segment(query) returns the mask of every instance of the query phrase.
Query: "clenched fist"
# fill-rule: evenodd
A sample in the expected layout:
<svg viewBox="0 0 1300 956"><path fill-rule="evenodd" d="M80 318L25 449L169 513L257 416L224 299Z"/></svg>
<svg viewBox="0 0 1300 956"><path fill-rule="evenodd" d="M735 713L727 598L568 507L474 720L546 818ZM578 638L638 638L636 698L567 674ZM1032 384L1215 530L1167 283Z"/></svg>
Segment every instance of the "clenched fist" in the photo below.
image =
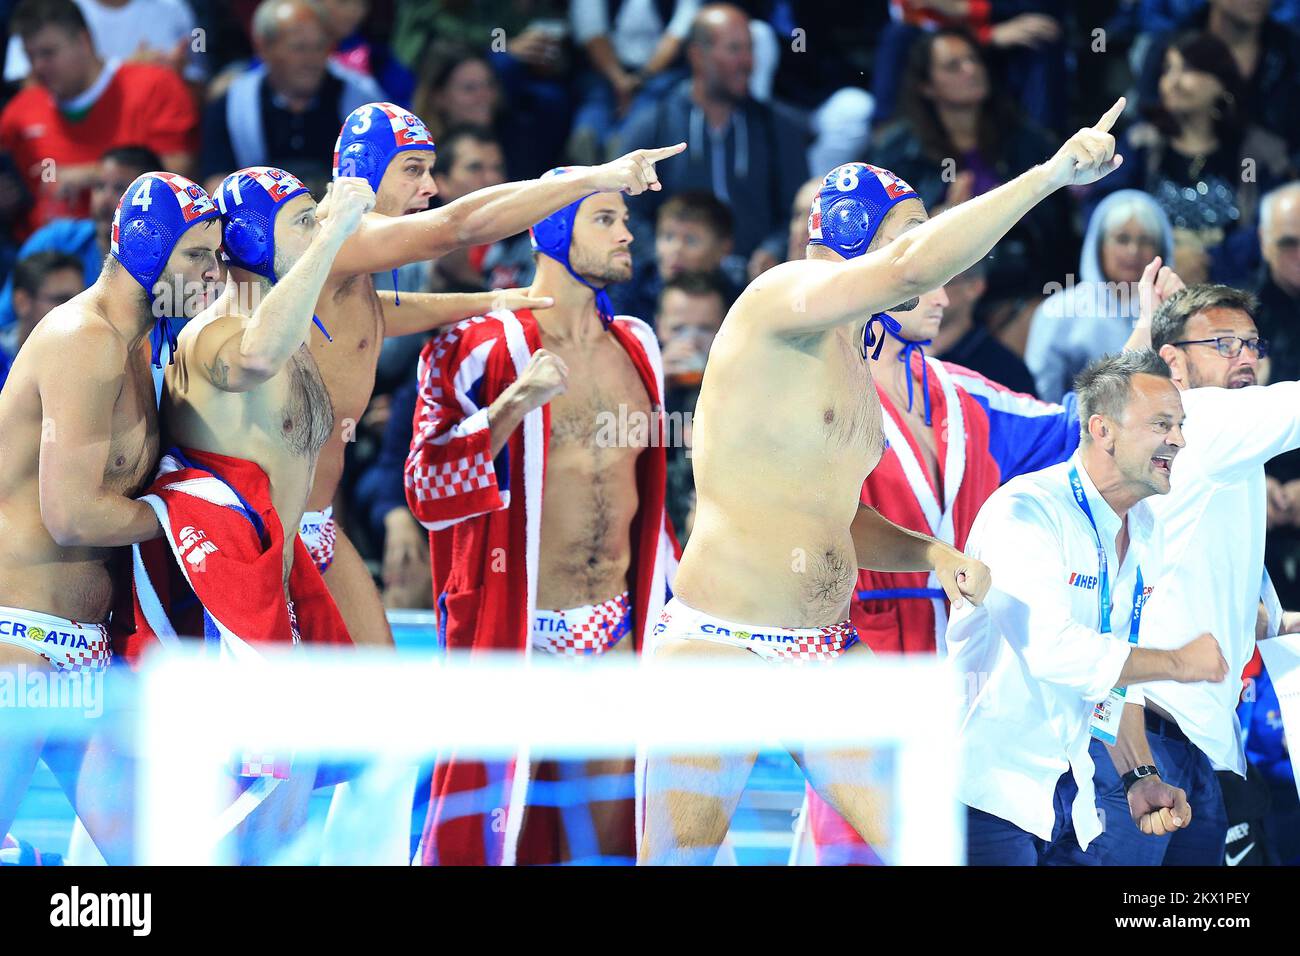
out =
<svg viewBox="0 0 1300 956"><path fill-rule="evenodd" d="M567 387L568 368L558 355L545 349L540 349L532 355L528 365L518 379L517 384L530 409L540 407L565 391Z"/></svg>
<svg viewBox="0 0 1300 956"><path fill-rule="evenodd" d="M364 215L373 209L376 201L374 191L366 180L356 177L340 177L331 183L316 211L317 220L340 232L344 236L351 235L355 231Z"/></svg>
<svg viewBox="0 0 1300 956"><path fill-rule="evenodd" d="M1228 666L1223 656L1217 639L1207 631L1176 651L1179 664L1179 675L1176 679L1180 682L1190 682L1205 681L1217 683L1225 679L1228 672Z"/></svg>

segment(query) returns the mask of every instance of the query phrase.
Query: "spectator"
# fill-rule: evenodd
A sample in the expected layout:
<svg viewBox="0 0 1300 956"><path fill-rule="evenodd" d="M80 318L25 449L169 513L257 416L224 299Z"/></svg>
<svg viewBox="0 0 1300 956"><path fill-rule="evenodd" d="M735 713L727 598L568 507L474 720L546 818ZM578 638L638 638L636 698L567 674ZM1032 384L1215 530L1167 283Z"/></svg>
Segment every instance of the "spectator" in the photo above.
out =
<svg viewBox="0 0 1300 956"><path fill-rule="evenodd" d="M188 175L196 145L197 112L183 81L171 70L150 64L105 62L95 54L82 12L71 0L23 0L11 20L32 65L32 82L16 95L0 114L0 147L12 155L36 200L19 237L25 238L38 227L58 217L84 218L88 211L89 188L98 172L97 162L105 149L140 142L159 152L167 170Z"/></svg>
<svg viewBox="0 0 1300 956"><path fill-rule="evenodd" d="M1268 193L1261 202L1258 231L1260 253L1264 264L1263 275L1257 290L1259 305L1257 320L1260 334L1270 341L1269 376L1271 381L1300 380L1300 181L1292 181Z"/></svg>
<svg viewBox="0 0 1300 956"><path fill-rule="evenodd" d="M868 159L910 183L934 215L946 207L987 192L1052 155L1056 145L1044 129L1021 118L1013 105L991 85L990 73L979 45L965 30L944 27L921 37L912 47L901 86L901 121L874 142ZM1021 311L1039 301L1042 277L1067 273L1074 248L1067 194L1062 190L1031 211L999 242L989 263L987 295L990 309ZM995 324L1004 325L1000 311Z"/></svg>
<svg viewBox="0 0 1300 956"><path fill-rule="evenodd" d="M152 63L173 69L191 83L201 84L208 76L203 49L207 44L195 44L195 15L186 0L75 0L86 21L96 53L103 59ZM11 37L6 55L4 76L7 81L19 81L30 73L30 63L17 36Z"/></svg>
<svg viewBox="0 0 1300 956"><path fill-rule="evenodd" d="M17 332L11 354L0 346L0 388L2 388L14 356L40 320L53 308L65 302L85 289L81 262L74 257L62 253L49 251L37 253L19 260L12 273L14 310L17 315Z"/></svg>
<svg viewBox="0 0 1300 956"><path fill-rule="evenodd" d="M1147 264L1158 254L1170 268L1174 265L1173 233L1169 221L1151 196L1134 189L1111 193L1092 213L1081 252L1077 276L1067 276L1066 285L1047 298L1034 313L1024 359L1035 380L1037 395L1045 401L1058 402L1071 389L1075 375L1101 355L1122 351L1139 316L1138 283Z"/></svg>
<svg viewBox="0 0 1300 956"><path fill-rule="evenodd" d="M383 100L383 92L371 78L334 64L329 58L332 43L320 5L312 0L264 0L254 14L252 31L255 49L262 63L239 74L222 95L207 105L204 116L204 147L200 173L204 181L250 165L268 165L286 169L310 184L327 181L340 126L352 110L366 103Z"/></svg>
<svg viewBox="0 0 1300 956"><path fill-rule="evenodd" d="M669 441L667 473L667 510L675 528L688 537L693 521L695 496L689 447L690 433L689 421L694 412L710 347L733 300L732 291L718 272L688 272L670 278L663 286L655 319L657 334L662 350L665 384L664 409L667 414L666 431ZM681 444L672 440L680 435Z"/></svg>
<svg viewBox="0 0 1300 956"><path fill-rule="evenodd" d="M1179 36L1189 31L1205 32L1221 40L1228 48L1242 78L1245 94L1246 121L1260 125L1285 140L1293 163L1300 162L1300 125L1296 122L1300 107L1300 90L1295 79L1300 73L1300 35L1270 15L1270 3L1259 0L1208 0L1192 13L1184 16L1177 28L1155 38L1143 59L1138 82L1139 99L1143 105L1154 105L1161 100L1161 80L1167 68L1166 53Z"/></svg>
<svg viewBox="0 0 1300 956"><path fill-rule="evenodd" d="M388 45L370 36L366 28L371 6L369 0L320 0L328 31L334 45L331 61L341 67L374 79L384 91L386 99L408 108L416 84L414 74L394 56Z"/></svg>
<svg viewBox="0 0 1300 956"><path fill-rule="evenodd" d="M673 195L661 206L657 217L653 260L643 262L632 282L612 288L611 298L620 313L644 319L655 314L664 283L686 273L715 272L721 270L732 249L733 216L727 205L708 192L688 190ZM726 287L725 297L728 304L740 293L734 280L719 277Z"/></svg>
<svg viewBox="0 0 1300 956"><path fill-rule="evenodd" d="M134 179L143 173L160 169L163 163L155 152L143 146L123 146L106 151L100 161L91 188L90 219L57 219L42 227L25 242L19 251L19 258L40 252L53 251L75 256L82 264L85 287L91 285L99 275L110 247L110 235L115 211L120 198ZM11 296L12 282L8 280L0 294L0 330L7 328L16 318Z"/></svg>
<svg viewBox="0 0 1300 956"><path fill-rule="evenodd" d="M633 214L643 233L666 197L684 189L707 189L733 209L735 251L746 259L764 239L785 233L786 212L797 188L808 176L802 131L793 124L778 117L769 106L754 101L747 92L753 57L748 19L738 8L725 3L704 6L693 23L688 49L691 75L654 107L634 119L626 129L620 150L683 142L690 144L686 152L658 172L664 191L644 193Z"/></svg>
<svg viewBox="0 0 1300 956"><path fill-rule="evenodd" d="M569 103L547 83L529 85L523 65L507 63L499 70L494 68L495 62L474 49L439 47L426 61L413 99L415 112L424 119L436 141L443 131L457 125L473 125L491 128L504 149L508 179L512 181L539 176L561 148L569 126ZM509 76L509 96L500 74L503 70Z"/></svg>
<svg viewBox="0 0 1300 956"><path fill-rule="evenodd" d="M415 98L415 112L424 119L435 139L447 127L465 124L491 127L506 152L506 174L511 180L537 177L554 163L567 139L572 110L562 52L568 21L550 20L531 22L521 34L505 33L506 47L503 52L486 52L481 39L462 47L440 39L423 58ZM497 24L482 36L497 36L508 27Z"/></svg>
<svg viewBox="0 0 1300 956"><path fill-rule="evenodd" d="M1291 182L1270 192L1261 202L1258 236L1264 267L1257 293L1259 306L1256 317L1259 334L1270 342L1268 381L1292 381L1300 379L1300 182ZM1283 607L1300 607L1300 452L1290 452L1274 458L1265 466L1269 503L1265 561Z"/></svg>
<svg viewBox="0 0 1300 956"><path fill-rule="evenodd" d="M798 190L791 205L788 228L785 236L775 236L767 240L751 254L746 270L748 280L751 281L764 271L782 262L804 258L809 237L808 224L812 202L822 185L823 176L814 176L805 182Z"/></svg>
<svg viewBox="0 0 1300 956"><path fill-rule="evenodd" d="M900 107L900 83L914 43L928 31L958 28L988 51L988 60L994 61L1005 87L1019 97L1022 113L1039 126L1061 132L1066 118L1065 50L1061 40L1061 25L1055 16L1058 4L1031 0L995 0L981 3L968 0L890 0L891 22L881 29L873 78L877 123L890 121Z"/></svg>
<svg viewBox="0 0 1300 956"><path fill-rule="evenodd" d="M679 71L673 69L699 6L699 0L576 0L569 9L575 41L585 51L589 66L580 75L582 98L576 112L568 152L575 162L591 164L598 160L607 136L639 110L646 108L662 97L681 76Z"/></svg>
<svg viewBox="0 0 1300 956"><path fill-rule="evenodd" d="M1255 217L1260 194L1291 175L1284 141L1249 121L1248 95L1230 49L1209 32L1181 36L1165 49L1158 102L1149 108L1149 121L1131 127L1120 150L1125 164L1092 193L1092 203L1098 195L1124 187L1141 189L1153 195L1174 227L1179 269L1186 282L1206 279L1214 257L1227 255L1222 243ZM1225 281L1246 282L1249 275L1225 275Z"/></svg>
<svg viewBox="0 0 1300 956"><path fill-rule="evenodd" d="M439 141L444 130L459 125L471 125L492 129L498 121L501 102L499 85L486 58L475 52L464 50L446 53L426 75L416 92L414 112L424 120L435 141Z"/></svg>
<svg viewBox="0 0 1300 956"><path fill-rule="evenodd" d="M997 383L1015 391L1031 395L1037 394L1033 378L1023 360L993 337L978 315L977 307L987 286L985 261L981 261L952 279L944 288L948 303L944 309L940 330L933 340L931 350L935 357L970 369Z"/></svg>

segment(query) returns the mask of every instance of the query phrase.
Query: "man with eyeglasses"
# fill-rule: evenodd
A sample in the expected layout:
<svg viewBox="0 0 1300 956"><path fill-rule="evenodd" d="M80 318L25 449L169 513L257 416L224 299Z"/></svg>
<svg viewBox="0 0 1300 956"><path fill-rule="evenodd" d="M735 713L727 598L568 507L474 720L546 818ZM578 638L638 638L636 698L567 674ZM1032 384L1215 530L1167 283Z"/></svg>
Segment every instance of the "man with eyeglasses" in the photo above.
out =
<svg viewBox="0 0 1300 956"><path fill-rule="evenodd" d="M1267 636L1296 628L1294 614L1285 616L1264 570L1266 500L1264 463L1282 452L1300 448L1300 381L1257 386L1258 363L1269 351L1255 323L1257 301L1251 294L1218 284L1183 287L1178 277L1156 259L1148 266L1142 282L1143 313L1127 348L1152 347L1170 368L1172 380L1182 393L1186 447L1172 470L1170 494L1149 499L1165 533L1164 571L1143 614L1162 624L1151 631L1150 647L1175 648L1206 631L1216 635L1231 675L1223 684L1157 682L1144 684L1146 730L1153 762L1123 774L1116 766L1133 763L1134 741L1121 735L1107 760L1103 742L1093 739L1094 784L1106 828L1095 845L1103 863L1125 865L1222 865L1228 821L1216 771L1229 770L1244 778L1247 766L1235 710L1242 689L1238 678L1254 653L1261 600L1268 615ZM1126 794L1133 782L1153 773L1184 792L1195 810L1190 826L1156 839L1144 838L1130 820Z"/></svg>

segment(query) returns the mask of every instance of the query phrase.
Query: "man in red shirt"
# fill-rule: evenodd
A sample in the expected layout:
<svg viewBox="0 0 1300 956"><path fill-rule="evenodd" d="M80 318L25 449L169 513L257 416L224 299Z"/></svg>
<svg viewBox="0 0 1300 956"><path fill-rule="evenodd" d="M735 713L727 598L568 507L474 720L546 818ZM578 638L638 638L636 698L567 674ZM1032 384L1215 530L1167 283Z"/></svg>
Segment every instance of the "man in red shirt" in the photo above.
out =
<svg viewBox="0 0 1300 956"><path fill-rule="evenodd" d="M173 71L162 66L101 60L96 54L83 15L73 0L23 0L12 17L12 31L21 37L34 81L17 94L0 114L0 149L12 155L36 202L18 231L20 240L55 217L85 218L89 212L89 187L95 175L97 160L107 148L138 143L148 145L162 156L164 168L184 174L190 171L197 144L198 111L182 79Z"/></svg>

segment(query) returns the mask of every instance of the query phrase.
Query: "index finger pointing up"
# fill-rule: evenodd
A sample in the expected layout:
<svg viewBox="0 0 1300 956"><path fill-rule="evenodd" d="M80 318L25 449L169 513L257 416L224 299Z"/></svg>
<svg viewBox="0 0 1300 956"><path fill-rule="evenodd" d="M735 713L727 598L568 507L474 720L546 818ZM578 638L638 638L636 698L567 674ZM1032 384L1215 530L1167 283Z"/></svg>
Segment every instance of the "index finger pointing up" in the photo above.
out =
<svg viewBox="0 0 1300 956"><path fill-rule="evenodd" d="M657 148L653 148L642 150L645 158L653 163L677 154L685 150L687 145L684 141L673 146Z"/></svg>
<svg viewBox="0 0 1300 956"><path fill-rule="evenodd" d="M1125 108L1126 100L1122 95L1103 116L1099 120L1094 126L1094 129L1100 132L1109 132L1112 127Z"/></svg>

